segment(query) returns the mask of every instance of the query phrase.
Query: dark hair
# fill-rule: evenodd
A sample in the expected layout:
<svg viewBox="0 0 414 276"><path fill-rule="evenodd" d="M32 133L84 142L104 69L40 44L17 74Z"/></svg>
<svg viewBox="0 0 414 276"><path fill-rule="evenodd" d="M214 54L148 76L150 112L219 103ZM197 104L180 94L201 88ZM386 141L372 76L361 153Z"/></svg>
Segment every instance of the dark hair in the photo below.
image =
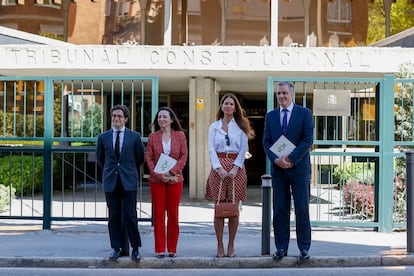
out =
<svg viewBox="0 0 414 276"><path fill-rule="evenodd" d="M130 115L128 107L124 105L116 105L112 107L110 111L111 117L114 110L119 110L123 111L124 117L128 119L129 117L129 113Z"/></svg>
<svg viewBox="0 0 414 276"><path fill-rule="evenodd" d="M171 120L172 118L171 128L176 131L183 131L183 130L179 121L174 111L169 107L165 106L160 108L159 109L155 116L153 123L155 131L160 130L160 127L158 123L158 116L160 111L165 111L169 112L170 116Z"/></svg>
<svg viewBox="0 0 414 276"><path fill-rule="evenodd" d="M294 87L292 83L286 81L282 81L278 83L278 87L283 86L288 86L290 92L293 93L294 91Z"/></svg>
<svg viewBox="0 0 414 276"><path fill-rule="evenodd" d="M222 110L222 106L224 102L227 98L230 98L234 100L235 104L235 109L234 118L239 127L245 132L248 138L249 139L253 139L255 136L254 130L252 128L248 119L245 111L242 107L239 101L236 96L232 93L227 93L221 98L220 102L219 109L216 115L216 119L218 120L224 117L224 113Z"/></svg>

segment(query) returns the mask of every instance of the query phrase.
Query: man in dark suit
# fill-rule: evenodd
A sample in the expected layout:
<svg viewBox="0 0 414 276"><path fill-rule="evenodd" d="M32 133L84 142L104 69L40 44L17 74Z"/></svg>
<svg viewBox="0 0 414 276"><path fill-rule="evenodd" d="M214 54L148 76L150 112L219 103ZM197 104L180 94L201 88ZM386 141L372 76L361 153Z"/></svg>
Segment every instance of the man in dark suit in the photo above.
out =
<svg viewBox="0 0 414 276"><path fill-rule="evenodd" d="M137 185L140 180L139 176L140 168L144 161L144 149L140 134L124 127L129 117L129 111L127 107L122 105L116 105L111 109L112 129L105 132L99 135L96 150L98 164L103 168L103 172L102 181L109 213L108 225L111 247L114 249L110 256L110 260L115 260L121 256L121 251L123 238L122 231L122 222L124 218L127 231L132 250L131 258L135 261L140 261L139 247L141 247L141 240L137 222L137 212L136 208L137 200Z"/></svg>
<svg viewBox="0 0 414 276"><path fill-rule="evenodd" d="M291 195L293 195L296 220L296 228L297 244L300 252L299 259L304 260L309 259L309 251L311 243L311 229L309 215L310 183L311 164L309 151L313 143L313 133L314 125L311 111L307 108L297 105L293 103L294 95L293 84L286 82L282 82L278 83L277 98L280 107L269 112L266 116L263 143L265 151L271 163L271 167L273 194L273 224L276 250L272 259L279 260L288 255L287 254L290 237L290 217ZM283 135L296 146L291 153L280 156L277 155L269 148Z"/></svg>

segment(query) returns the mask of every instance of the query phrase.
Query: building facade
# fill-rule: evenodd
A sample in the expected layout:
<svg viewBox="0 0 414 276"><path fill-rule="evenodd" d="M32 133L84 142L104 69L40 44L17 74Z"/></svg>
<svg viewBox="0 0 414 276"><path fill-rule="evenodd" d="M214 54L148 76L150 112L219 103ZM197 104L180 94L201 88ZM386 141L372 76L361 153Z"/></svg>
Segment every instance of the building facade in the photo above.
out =
<svg viewBox="0 0 414 276"><path fill-rule="evenodd" d="M267 77L330 78L374 78L397 72L400 64L411 61L413 56L412 49L387 49L347 46L364 46L367 33L369 1L330 0L291 0L287 1L239 0L162 1L158 0L123 1L45 1L3 0L0 12L0 25L38 34L45 34L50 37L61 38L75 45L43 46L2 45L0 74L7 76L31 75L40 76L159 76L159 105L168 105L174 108L182 120L188 136L190 150L187 177L191 197L200 198L204 197L204 186L209 170L209 164L206 133L216 114L220 94L231 91L237 93L258 135L249 145L253 158L246 162L250 185L260 185L260 176L266 172L266 159L262 147L262 130L267 109ZM312 93L305 101L313 102ZM304 96L298 90L297 99ZM102 104L111 99L103 97Z"/></svg>

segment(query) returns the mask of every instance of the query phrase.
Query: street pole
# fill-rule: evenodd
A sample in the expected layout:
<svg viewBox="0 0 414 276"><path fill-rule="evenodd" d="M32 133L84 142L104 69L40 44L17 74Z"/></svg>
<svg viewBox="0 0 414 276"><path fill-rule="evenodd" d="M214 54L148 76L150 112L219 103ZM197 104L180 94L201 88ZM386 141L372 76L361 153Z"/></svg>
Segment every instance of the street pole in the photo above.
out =
<svg viewBox="0 0 414 276"><path fill-rule="evenodd" d="M261 176L262 183L261 187L262 189L262 242L261 255L270 255L270 232L271 210L271 196L272 178L270 174L266 174Z"/></svg>

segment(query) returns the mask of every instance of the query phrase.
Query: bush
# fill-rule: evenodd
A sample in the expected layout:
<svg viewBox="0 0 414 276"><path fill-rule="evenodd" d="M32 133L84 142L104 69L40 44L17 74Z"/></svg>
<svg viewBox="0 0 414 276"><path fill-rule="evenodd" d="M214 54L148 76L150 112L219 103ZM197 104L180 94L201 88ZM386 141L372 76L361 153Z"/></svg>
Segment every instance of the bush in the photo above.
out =
<svg viewBox="0 0 414 276"><path fill-rule="evenodd" d="M374 215L375 197L374 198L375 192L374 185L364 183L360 181L352 181L345 184L343 188L344 202L345 206L350 209L350 213L357 213L367 217L371 217Z"/></svg>
<svg viewBox="0 0 414 276"><path fill-rule="evenodd" d="M10 204L11 200L15 198L15 189L13 188L12 187L11 192L9 188L2 184L0 184L0 212L4 210Z"/></svg>
<svg viewBox="0 0 414 276"><path fill-rule="evenodd" d="M360 181L351 181L344 185L343 190L344 203L347 208L349 208L351 213L358 213L362 215L367 217L371 217L374 215L375 199L375 186L371 184L364 183ZM406 220L406 187L405 183L398 178L394 178L394 221L398 222L402 222Z"/></svg>
<svg viewBox="0 0 414 276"><path fill-rule="evenodd" d="M83 114L78 118L70 118L68 128L69 136L76 137L98 137L102 130L102 110L101 105L97 103L92 103L87 110L83 116Z"/></svg>
<svg viewBox="0 0 414 276"><path fill-rule="evenodd" d="M367 183L374 183L374 170L375 166L373 163L363 162L355 162L353 163L345 163L340 166L335 166L333 175L335 183L339 183L341 185L345 184L352 181L359 181Z"/></svg>
<svg viewBox="0 0 414 276"><path fill-rule="evenodd" d="M406 186L405 181L404 181L398 177L397 176L394 180L394 214L393 212L395 222L404 222L406 219L407 208L406 201Z"/></svg>
<svg viewBox="0 0 414 276"><path fill-rule="evenodd" d="M348 209L351 214L359 214L365 217L371 217L374 215L375 199L374 172L375 164L368 162L355 162L353 163L347 163L342 166L337 166L334 170L334 178L339 184L346 183L342 186L343 190L344 206Z"/></svg>
<svg viewBox="0 0 414 276"><path fill-rule="evenodd" d="M12 156L7 156L0 158L0 182L7 187L12 183L12 186L18 196L31 194L33 192L41 192L43 185L43 156L21 155L14 155Z"/></svg>

